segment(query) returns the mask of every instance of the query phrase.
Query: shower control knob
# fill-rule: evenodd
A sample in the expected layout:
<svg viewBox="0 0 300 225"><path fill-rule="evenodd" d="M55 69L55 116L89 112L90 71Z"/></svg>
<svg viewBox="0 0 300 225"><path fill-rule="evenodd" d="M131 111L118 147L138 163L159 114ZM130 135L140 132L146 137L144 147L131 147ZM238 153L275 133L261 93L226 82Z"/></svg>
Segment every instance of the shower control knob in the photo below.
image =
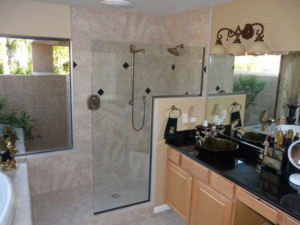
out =
<svg viewBox="0 0 300 225"><path fill-rule="evenodd" d="M100 108L100 100L99 96L95 95L90 95L87 102L88 108L89 109L93 111L94 111Z"/></svg>

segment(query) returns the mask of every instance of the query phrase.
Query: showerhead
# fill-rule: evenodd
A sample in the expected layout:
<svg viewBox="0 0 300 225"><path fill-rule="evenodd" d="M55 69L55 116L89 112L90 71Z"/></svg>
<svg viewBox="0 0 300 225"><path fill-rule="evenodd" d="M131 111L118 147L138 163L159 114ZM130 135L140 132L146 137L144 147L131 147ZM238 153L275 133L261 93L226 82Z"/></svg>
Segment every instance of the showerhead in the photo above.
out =
<svg viewBox="0 0 300 225"><path fill-rule="evenodd" d="M181 47L183 50L184 46L182 43L181 45L179 45L174 48L169 48L167 49L169 53L170 53L175 56L179 56L179 52L177 50L178 47Z"/></svg>

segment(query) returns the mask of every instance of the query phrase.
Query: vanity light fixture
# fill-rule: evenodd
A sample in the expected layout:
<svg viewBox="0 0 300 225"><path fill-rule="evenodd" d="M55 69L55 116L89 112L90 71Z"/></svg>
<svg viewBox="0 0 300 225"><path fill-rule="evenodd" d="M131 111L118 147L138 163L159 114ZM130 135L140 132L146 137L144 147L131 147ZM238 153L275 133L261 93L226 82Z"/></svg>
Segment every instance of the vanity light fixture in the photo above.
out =
<svg viewBox="0 0 300 225"><path fill-rule="evenodd" d="M263 42L264 26L260 23L255 23L251 24L246 24L244 28L245 29L241 29L239 25L235 31L229 28L223 28L218 31L217 36L216 42L215 46L211 49L210 54L213 55L221 55L228 54L236 56L241 55L245 55L246 53L245 47L241 44L241 42L240 38L243 38L247 40L253 37L254 33L255 33L253 27L256 26L260 26L260 29L257 29L256 34L257 36L254 42L250 47L248 50L247 54L250 55L256 55L267 54L269 51L268 46ZM227 34L227 39L235 36L236 37L233 43L229 48L227 51L223 45L221 40L223 36L220 33L224 30L228 31Z"/></svg>

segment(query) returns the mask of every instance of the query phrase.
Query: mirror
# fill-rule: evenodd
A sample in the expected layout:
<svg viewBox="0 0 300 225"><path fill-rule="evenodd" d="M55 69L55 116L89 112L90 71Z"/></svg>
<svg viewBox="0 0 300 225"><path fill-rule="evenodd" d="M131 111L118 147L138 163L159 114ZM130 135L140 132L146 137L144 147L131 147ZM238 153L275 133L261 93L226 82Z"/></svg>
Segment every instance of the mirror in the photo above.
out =
<svg viewBox="0 0 300 225"><path fill-rule="evenodd" d="M288 152L288 157L290 162L298 169L300 169L300 140L299 140L297 141L296 141L289 147ZM296 174L292 174L289 178L289 181L294 184L298 186L299 189L300 183L300 173L294 173Z"/></svg>
<svg viewBox="0 0 300 225"><path fill-rule="evenodd" d="M260 125L260 115L263 110L266 110L268 119L272 117L277 121L281 115L288 116L289 112L287 105L291 100L298 100L300 85L299 81L300 77L300 73L296 73L300 68L300 52L291 52L287 55L250 56L210 55L210 72L208 84L208 96L219 94L220 97L223 93L244 92L247 96L245 106L244 126L256 125ZM298 124L299 118L298 108L295 115L296 119L295 124Z"/></svg>
<svg viewBox="0 0 300 225"><path fill-rule="evenodd" d="M298 142L295 142L290 146L288 154L290 162L297 168L300 169L300 141L296 141Z"/></svg>

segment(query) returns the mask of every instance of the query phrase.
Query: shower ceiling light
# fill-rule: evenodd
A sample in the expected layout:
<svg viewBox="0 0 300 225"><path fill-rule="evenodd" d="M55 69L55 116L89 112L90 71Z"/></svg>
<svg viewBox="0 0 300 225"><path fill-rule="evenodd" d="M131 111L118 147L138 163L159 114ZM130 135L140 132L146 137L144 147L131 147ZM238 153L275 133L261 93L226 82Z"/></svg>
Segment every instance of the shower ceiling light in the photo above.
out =
<svg viewBox="0 0 300 225"><path fill-rule="evenodd" d="M129 1L125 0L104 0L100 3L103 7L110 8L120 8L118 9L125 8L129 8L133 7L133 3Z"/></svg>
<svg viewBox="0 0 300 225"><path fill-rule="evenodd" d="M245 55L246 51L243 45L241 44L240 37L245 39L247 40L253 37L254 33L255 33L253 27L256 26L260 26L261 29L256 31L257 36L254 42L250 47L248 50L248 55L255 55L268 54L269 52L268 46L263 42L264 26L260 23L255 23L251 24L246 24L244 28L245 29L241 29L239 25L235 31L231 29L227 28L223 28L219 30L217 34L217 38L215 46L211 49L210 54L213 55L219 55L226 54L226 50L222 44L221 40L223 36L219 33L224 30L228 31L227 34L227 39L228 41L228 37L236 37L235 41L233 43L227 51L227 54L238 56L236 55Z"/></svg>

